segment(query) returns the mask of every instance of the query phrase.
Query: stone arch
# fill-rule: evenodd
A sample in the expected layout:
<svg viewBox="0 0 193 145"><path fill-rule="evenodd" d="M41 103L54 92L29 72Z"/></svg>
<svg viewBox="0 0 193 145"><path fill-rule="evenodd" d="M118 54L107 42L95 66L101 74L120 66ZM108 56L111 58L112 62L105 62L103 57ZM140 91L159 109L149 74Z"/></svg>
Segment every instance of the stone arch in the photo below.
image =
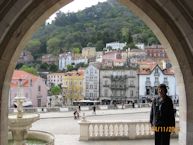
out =
<svg viewBox="0 0 193 145"><path fill-rule="evenodd" d="M180 91L180 124L181 128L180 135L180 144L186 145L190 145L193 137L193 114L191 117L191 111L193 108L193 97L190 96L193 92L193 20L193 1L184 0L183 3L179 0L174 1L164 0L118 0L125 5L126 5L150 27L163 45L167 48L167 51L176 71L177 81ZM0 3L0 65L0 115L0 145L4 145L7 144L7 131L8 97L7 99L10 80L18 58L22 48L23 48L33 32L54 12L73 0L49 0L51 1L43 0L33 0L29 1L13 0L15 1L2 0Z"/></svg>

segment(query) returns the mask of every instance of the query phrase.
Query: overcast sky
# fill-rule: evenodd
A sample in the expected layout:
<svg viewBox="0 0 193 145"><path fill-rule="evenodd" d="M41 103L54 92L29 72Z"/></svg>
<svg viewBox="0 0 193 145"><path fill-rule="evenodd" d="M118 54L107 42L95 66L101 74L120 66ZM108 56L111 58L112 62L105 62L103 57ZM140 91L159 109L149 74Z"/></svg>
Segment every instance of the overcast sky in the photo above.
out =
<svg viewBox="0 0 193 145"><path fill-rule="evenodd" d="M70 3L59 10L65 13L70 12L77 12L82 10L88 7L90 7L94 5L98 4L98 2L104 2L108 0L74 0L74 1ZM48 23L52 21L55 17L57 12L55 13L49 17L49 19L45 22L49 22Z"/></svg>

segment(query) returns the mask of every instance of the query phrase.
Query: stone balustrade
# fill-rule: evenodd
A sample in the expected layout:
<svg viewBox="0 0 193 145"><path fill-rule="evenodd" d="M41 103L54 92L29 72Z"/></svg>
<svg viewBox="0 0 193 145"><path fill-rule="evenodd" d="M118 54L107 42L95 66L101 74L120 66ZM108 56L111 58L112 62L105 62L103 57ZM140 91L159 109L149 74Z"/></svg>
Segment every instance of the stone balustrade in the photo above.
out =
<svg viewBox="0 0 193 145"><path fill-rule="evenodd" d="M80 140L103 140L125 139L140 139L153 138L154 133L151 128L150 123L149 124L148 120L124 120L126 121L120 120L95 120L86 120L84 116L83 118L84 119L79 122L80 128ZM171 136L177 137L178 133L178 131ZM176 123L176 128L179 127L178 120Z"/></svg>

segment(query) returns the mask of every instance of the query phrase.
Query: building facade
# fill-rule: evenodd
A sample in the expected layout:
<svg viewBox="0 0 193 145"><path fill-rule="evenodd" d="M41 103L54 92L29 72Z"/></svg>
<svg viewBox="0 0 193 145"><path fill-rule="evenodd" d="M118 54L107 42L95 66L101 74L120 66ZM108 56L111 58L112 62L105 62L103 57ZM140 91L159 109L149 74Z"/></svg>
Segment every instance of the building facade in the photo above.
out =
<svg viewBox="0 0 193 145"><path fill-rule="evenodd" d="M71 65L72 63L72 57L71 52L66 53L60 54L59 55L59 70L63 70L67 69L67 65Z"/></svg>
<svg viewBox="0 0 193 145"><path fill-rule="evenodd" d="M15 70L13 74L10 86L9 95L9 106L12 107L14 106L15 100L14 98L17 96L18 88L18 86L21 80L21 82L23 90L23 93L26 99L25 98L25 102L31 102L31 105L34 107L45 107L47 104L47 88L43 79L39 77L28 73L20 70Z"/></svg>
<svg viewBox="0 0 193 145"><path fill-rule="evenodd" d="M48 55L43 55L41 59L42 63L53 64L58 65L58 58L52 54L46 54Z"/></svg>
<svg viewBox="0 0 193 145"><path fill-rule="evenodd" d="M30 63L34 61L34 59L32 55L31 56L31 52L25 50L24 52L23 50L17 62L18 63Z"/></svg>
<svg viewBox="0 0 193 145"><path fill-rule="evenodd" d="M94 47L86 47L82 49L82 56L88 58L89 59L95 57L96 57L96 48Z"/></svg>
<svg viewBox="0 0 193 145"><path fill-rule="evenodd" d="M51 73L47 75L47 83L46 83L48 87L51 87L52 85L56 86L54 85L59 85L63 86L64 84L64 73Z"/></svg>
<svg viewBox="0 0 193 145"><path fill-rule="evenodd" d="M64 74L64 81L63 90L63 94L65 98L65 103L68 104L72 104L73 101L75 101L79 100L84 99L84 93L83 95L84 85L84 73L79 72L75 71L71 72L68 72Z"/></svg>
<svg viewBox="0 0 193 145"><path fill-rule="evenodd" d="M163 83L167 86L168 90L168 94L167 95L171 96L173 101L178 101L179 98L178 97L177 93L176 82L174 74L174 71L170 69L166 69L162 70L157 64L156 66L147 68L141 68L138 75L139 75L139 85L140 83L139 92L140 100L144 102L149 99L151 99L158 95L157 88L158 85Z"/></svg>
<svg viewBox="0 0 193 145"><path fill-rule="evenodd" d="M126 42L124 43L114 42L110 42L112 43L106 43L106 49L111 48L113 50L121 50L126 46Z"/></svg>
<svg viewBox="0 0 193 145"><path fill-rule="evenodd" d="M72 55L71 52L67 52L69 53L64 53L59 55L59 70L65 70L67 69L67 65L76 65L80 63L88 64L86 63L88 63L88 59L85 57L83 57L79 55Z"/></svg>
<svg viewBox="0 0 193 145"><path fill-rule="evenodd" d="M146 46L145 49L144 49L148 57L157 58L157 59L160 58L158 59L168 58L167 54L166 53L164 48L162 47L164 46L158 45L154 45L150 46Z"/></svg>
<svg viewBox="0 0 193 145"><path fill-rule="evenodd" d="M105 103L114 103L112 102L121 103L119 102L123 103L123 102L127 103L130 101L137 101L138 99L138 81L137 72L136 70L124 69L101 69L100 72L100 100Z"/></svg>
<svg viewBox="0 0 193 145"><path fill-rule="evenodd" d="M99 70L99 66L96 65L98 64L90 64L85 71L84 79L85 81L85 99L92 100L98 100L99 98L99 76L100 72Z"/></svg>

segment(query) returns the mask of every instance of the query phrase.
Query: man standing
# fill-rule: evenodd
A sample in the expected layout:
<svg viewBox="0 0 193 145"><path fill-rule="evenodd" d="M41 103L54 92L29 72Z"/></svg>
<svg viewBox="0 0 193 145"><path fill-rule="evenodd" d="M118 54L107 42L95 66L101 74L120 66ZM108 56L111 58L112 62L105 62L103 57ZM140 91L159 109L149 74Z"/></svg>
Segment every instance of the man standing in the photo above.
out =
<svg viewBox="0 0 193 145"><path fill-rule="evenodd" d="M152 127L155 132L155 145L169 145L170 143L170 135L175 129L175 121L174 112L173 103L170 97L168 96L167 95L167 88L165 84L160 84L158 87L158 97L157 97L153 100L151 109L150 118L150 122Z"/></svg>

